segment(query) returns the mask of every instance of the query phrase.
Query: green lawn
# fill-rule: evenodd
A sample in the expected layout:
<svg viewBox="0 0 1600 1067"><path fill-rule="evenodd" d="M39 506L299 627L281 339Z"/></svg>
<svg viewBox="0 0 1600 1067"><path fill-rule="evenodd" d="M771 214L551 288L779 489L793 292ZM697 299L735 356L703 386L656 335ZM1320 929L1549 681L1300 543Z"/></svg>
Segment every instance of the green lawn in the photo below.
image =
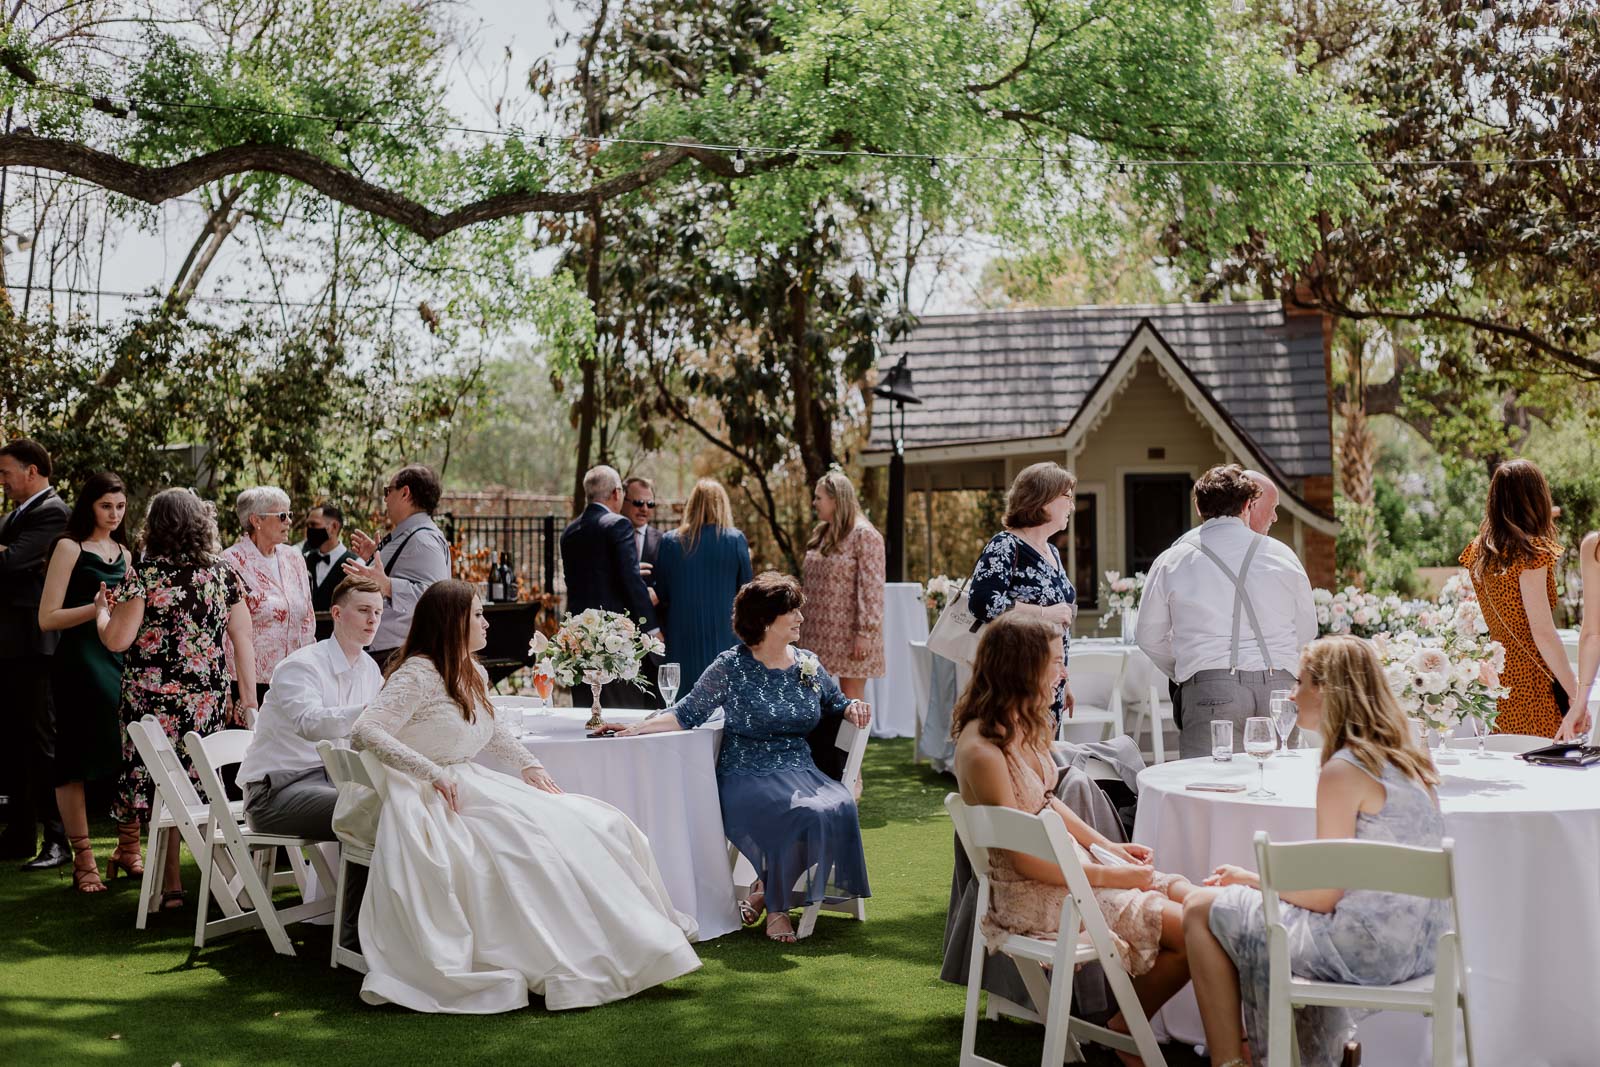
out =
<svg viewBox="0 0 1600 1067"><path fill-rule="evenodd" d="M133 929L138 884L120 879L108 893L79 898L56 872L21 874L8 862L0 873L0 1033L0 1063L21 1065L118 1063L207 1065L523 1063L541 1065L644 1063L880 1064L953 1062L959 1045L963 991L937 979L951 865L951 830L940 803L952 781L909 763L910 741L875 741L868 747L862 817L874 893L865 924L825 914L808 941L781 947L748 930L700 945L702 970L627 1001L596 1009L553 1014L539 1008L493 1017L419 1015L396 1007L371 1008L358 1001L359 975L327 967L328 927L291 927L297 957L276 957L259 931L231 934L195 951L191 944L195 908L153 917L148 930ZM984 1023L979 1051L1010 1063L1038 1063L1043 1028L1013 1023ZM112 844L109 824L95 826L101 865ZM185 874L192 902L198 876L191 866Z"/></svg>

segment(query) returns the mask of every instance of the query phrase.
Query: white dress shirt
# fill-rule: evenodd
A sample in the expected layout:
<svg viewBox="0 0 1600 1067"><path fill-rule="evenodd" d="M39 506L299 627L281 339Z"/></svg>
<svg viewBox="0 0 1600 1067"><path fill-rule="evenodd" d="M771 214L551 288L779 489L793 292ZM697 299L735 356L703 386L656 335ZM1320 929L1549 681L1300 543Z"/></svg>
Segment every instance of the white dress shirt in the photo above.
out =
<svg viewBox="0 0 1600 1067"><path fill-rule="evenodd" d="M383 673L371 657L362 652L352 664L333 637L298 650L279 662L275 669L271 686L258 712L254 735L239 769L238 780L242 785L258 781L273 773L299 774L323 764L314 744L323 739L346 743L352 724L383 686Z"/></svg>
<svg viewBox="0 0 1600 1067"><path fill-rule="evenodd" d="M1197 547L1200 540L1237 574L1255 535L1238 516L1212 519L1182 537L1158 557L1149 571L1139 606L1135 642L1161 671L1178 681L1186 681L1199 671L1230 668L1236 584ZM1272 661L1264 663L1247 613L1240 609L1238 669L1249 671L1277 669L1297 673L1300 650L1317 635L1316 615L1307 574L1291 548L1274 538L1264 536L1243 581Z"/></svg>
<svg viewBox="0 0 1600 1067"><path fill-rule="evenodd" d="M645 548L646 532L649 525L635 527L634 531L634 535L636 550L636 555L642 563Z"/></svg>

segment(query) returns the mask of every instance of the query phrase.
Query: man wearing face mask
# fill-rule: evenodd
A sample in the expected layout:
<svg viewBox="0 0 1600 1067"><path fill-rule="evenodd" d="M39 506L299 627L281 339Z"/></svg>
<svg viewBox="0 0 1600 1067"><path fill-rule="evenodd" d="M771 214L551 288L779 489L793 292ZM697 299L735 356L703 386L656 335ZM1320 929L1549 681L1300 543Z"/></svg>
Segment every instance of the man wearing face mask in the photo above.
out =
<svg viewBox="0 0 1600 1067"><path fill-rule="evenodd" d="M305 539L301 547L310 580L313 608L319 612L330 611L333 592L344 576L341 563L349 553L341 541L343 511L333 504L323 503L311 509L307 515Z"/></svg>

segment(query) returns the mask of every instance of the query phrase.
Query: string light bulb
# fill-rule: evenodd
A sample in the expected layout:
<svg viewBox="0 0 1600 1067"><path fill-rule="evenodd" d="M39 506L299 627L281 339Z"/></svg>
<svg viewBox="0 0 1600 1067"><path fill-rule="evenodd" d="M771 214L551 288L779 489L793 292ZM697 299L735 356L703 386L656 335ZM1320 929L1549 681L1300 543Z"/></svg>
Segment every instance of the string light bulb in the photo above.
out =
<svg viewBox="0 0 1600 1067"><path fill-rule="evenodd" d="M940 160L936 157L929 157L930 173L930 177L936 180L940 178Z"/></svg>
<svg viewBox="0 0 1600 1067"><path fill-rule="evenodd" d="M1116 173L1119 175L1124 176L1128 175L1129 171L1125 161L1119 160L1116 166Z"/></svg>
<svg viewBox="0 0 1600 1067"><path fill-rule="evenodd" d="M1303 181L1307 188L1313 187L1315 183L1315 177L1313 168L1308 162L1303 169Z"/></svg>
<svg viewBox="0 0 1600 1067"><path fill-rule="evenodd" d="M736 151L733 163L733 168L736 174L744 174L746 167L745 151L741 148Z"/></svg>
<svg viewBox="0 0 1600 1067"><path fill-rule="evenodd" d="M332 142L337 145L343 145L346 141L349 135L341 123L335 127L331 137Z"/></svg>
<svg viewBox="0 0 1600 1067"><path fill-rule="evenodd" d="M126 118L131 121L137 121L139 117L138 106L136 101L130 98L126 110Z"/></svg>

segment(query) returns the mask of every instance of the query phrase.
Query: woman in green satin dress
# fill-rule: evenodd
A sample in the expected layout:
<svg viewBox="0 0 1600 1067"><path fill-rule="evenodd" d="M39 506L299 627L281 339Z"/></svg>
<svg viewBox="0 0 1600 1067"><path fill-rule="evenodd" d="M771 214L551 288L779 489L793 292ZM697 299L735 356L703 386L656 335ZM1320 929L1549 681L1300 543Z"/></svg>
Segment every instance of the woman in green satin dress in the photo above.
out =
<svg viewBox="0 0 1600 1067"><path fill-rule="evenodd" d="M120 585L132 560L122 527L127 505L125 486L117 475L105 471L90 477L79 492L64 533L51 552L39 613L40 629L61 632L61 640L52 658L50 683L57 730L55 769L57 803L74 854L73 885L79 892L92 893L104 889L88 835L84 781L116 780L122 765L122 729L119 710L123 656L103 646L96 627L102 589ZM142 876L138 822L119 827L119 840L107 870Z"/></svg>

